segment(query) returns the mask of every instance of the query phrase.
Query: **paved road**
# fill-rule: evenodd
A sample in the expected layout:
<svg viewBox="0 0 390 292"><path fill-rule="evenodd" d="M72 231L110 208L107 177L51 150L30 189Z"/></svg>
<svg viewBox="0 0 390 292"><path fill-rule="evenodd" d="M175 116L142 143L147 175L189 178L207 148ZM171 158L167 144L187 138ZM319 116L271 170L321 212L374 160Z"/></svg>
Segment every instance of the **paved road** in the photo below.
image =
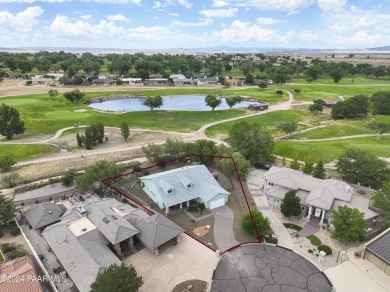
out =
<svg viewBox="0 0 390 292"><path fill-rule="evenodd" d="M214 216L215 220L214 227L214 239L220 251L222 252L230 248L239 244L234 235L233 226L234 216L232 210L227 206L226 205L210 210Z"/></svg>
<svg viewBox="0 0 390 292"><path fill-rule="evenodd" d="M262 193L263 181L262 177L266 171L262 170L254 169L248 174L247 178L247 182L249 191L252 195L258 209L260 211L264 214L263 215L269 218L271 227L278 239L278 245L282 246L289 249L293 249L293 243L290 235L287 230L282 223L276 216L273 212L271 207L270 207L266 198Z"/></svg>

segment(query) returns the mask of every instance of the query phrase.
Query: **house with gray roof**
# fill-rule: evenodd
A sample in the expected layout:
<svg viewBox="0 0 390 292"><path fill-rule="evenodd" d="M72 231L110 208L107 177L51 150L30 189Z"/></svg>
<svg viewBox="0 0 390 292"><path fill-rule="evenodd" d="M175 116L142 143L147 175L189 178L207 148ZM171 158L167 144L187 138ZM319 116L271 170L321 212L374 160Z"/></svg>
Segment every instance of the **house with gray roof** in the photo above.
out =
<svg viewBox="0 0 390 292"><path fill-rule="evenodd" d="M44 203L37 205L30 208L25 212L23 213L31 228L38 231L39 233L43 231L44 228L59 221L61 217L67 209L61 204L49 203Z"/></svg>
<svg viewBox="0 0 390 292"><path fill-rule="evenodd" d="M207 209L213 209L227 204L229 193L219 185L214 177L204 165L197 165L193 166L187 166L146 176L140 177L141 185L146 194L158 205L160 209L164 209L167 215L172 207L182 209L183 205L189 207L191 202L203 203Z"/></svg>
<svg viewBox="0 0 390 292"><path fill-rule="evenodd" d="M157 255L163 248L179 243L179 236L185 231L161 214L155 214L151 216L142 210L119 202L115 199L104 199L93 202L80 204L71 208L61 217L60 221L47 227L41 234L80 292L89 291L91 284L95 282L97 276L113 264L122 264L118 257L122 255L124 250L134 250L134 242L139 242Z"/></svg>
<svg viewBox="0 0 390 292"><path fill-rule="evenodd" d="M368 242L364 245L363 258L368 260L374 264L378 267L385 273L390 276L390 227L383 232Z"/></svg>
<svg viewBox="0 0 390 292"><path fill-rule="evenodd" d="M353 188L345 182L332 179L318 179L298 171L287 168L272 167L263 177L264 181L264 188L263 193L267 198L270 205L279 208L283 200L286 193L290 190L295 190L298 197L300 198L302 213L308 220L313 217L317 217L322 225L325 219L330 223L331 211L337 209L338 205L347 206L350 208L355 208L364 213L365 220L372 220L378 216L377 213L369 209L369 199L358 197L353 195Z"/></svg>

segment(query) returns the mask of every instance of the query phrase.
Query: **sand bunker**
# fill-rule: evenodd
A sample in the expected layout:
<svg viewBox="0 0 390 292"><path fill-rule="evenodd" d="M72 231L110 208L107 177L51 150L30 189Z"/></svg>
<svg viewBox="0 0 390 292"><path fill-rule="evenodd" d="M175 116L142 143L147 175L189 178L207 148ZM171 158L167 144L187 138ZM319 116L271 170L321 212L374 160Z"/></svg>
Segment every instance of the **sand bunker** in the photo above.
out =
<svg viewBox="0 0 390 292"><path fill-rule="evenodd" d="M74 112L86 112L89 110L83 109L76 109L78 110L74 110Z"/></svg>

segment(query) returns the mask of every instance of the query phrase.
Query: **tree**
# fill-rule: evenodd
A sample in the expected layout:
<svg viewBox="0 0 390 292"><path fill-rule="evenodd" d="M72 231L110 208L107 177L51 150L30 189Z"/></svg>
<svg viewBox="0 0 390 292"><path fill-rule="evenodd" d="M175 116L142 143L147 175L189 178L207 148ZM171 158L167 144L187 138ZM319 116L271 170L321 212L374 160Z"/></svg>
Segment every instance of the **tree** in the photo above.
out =
<svg viewBox="0 0 390 292"><path fill-rule="evenodd" d="M318 79L318 77L322 74L322 70L323 71L321 67L317 65L313 65L313 66L307 68L305 72L306 77L309 78L310 78L311 81Z"/></svg>
<svg viewBox="0 0 390 292"><path fill-rule="evenodd" d="M237 168L238 173L241 179L241 180L245 181L250 169L250 162L243 157L241 153L237 152L235 152L230 155L225 153L224 155L228 155L232 157L234 159L233 160L228 158L222 158L218 160L218 164L226 175L236 175L236 170L235 172L234 164L235 164Z"/></svg>
<svg viewBox="0 0 390 292"><path fill-rule="evenodd" d="M314 104L309 105L309 111L311 112L318 113L323 111L323 106L319 104L314 103Z"/></svg>
<svg viewBox="0 0 390 292"><path fill-rule="evenodd" d="M280 96L282 96L283 95L283 91L281 90L276 90L276 94Z"/></svg>
<svg viewBox="0 0 390 292"><path fill-rule="evenodd" d="M225 98L226 102L228 105L230 109L235 105L241 102L242 100L243 99L239 96L235 96L233 97L227 97Z"/></svg>
<svg viewBox="0 0 390 292"><path fill-rule="evenodd" d="M298 124L296 121L291 120L289 121L283 122L279 124L278 124L277 128L282 131L286 133L288 135L290 135L297 130Z"/></svg>
<svg viewBox="0 0 390 292"><path fill-rule="evenodd" d="M199 154L207 156L214 156L216 155L218 150L214 141L212 141L204 139L200 139L195 141L195 143L193 143L189 144L189 148L188 153L191 154ZM195 159L199 161L203 164L209 164L215 159L202 156L199 157L194 157Z"/></svg>
<svg viewBox="0 0 390 292"><path fill-rule="evenodd" d="M146 98L143 104L143 105L148 106L152 111L155 108L160 108L163 104L163 100L161 96L156 96L152 97L150 96Z"/></svg>
<svg viewBox="0 0 390 292"><path fill-rule="evenodd" d="M51 89L48 91L48 95L52 98L55 98L59 94L57 90L53 89Z"/></svg>
<svg viewBox="0 0 390 292"><path fill-rule="evenodd" d="M117 176L123 173L125 169L123 165L117 165L115 162L111 163L105 160L101 160L91 165L86 168L84 174L76 178L76 183L77 187L80 191L85 192L93 189L95 184L100 183L101 180L108 178ZM107 189L107 185L101 184L100 185L103 189ZM116 182L120 181L120 179L116 179Z"/></svg>
<svg viewBox="0 0 390 292"><path fill-rule="evenodd" d="M13 200L5 197L4 195L0 194L0 230L5 227L9 225L10 223L14 218L15 208L13 204Z"/></svg>
<svg viewBox="0 0 390 292"><path fill-rule="evenodd" d="M4 136L8 139L12 139L13 135L17 134L21 134L25 132L24 123L20 118L20 115L18 111L14 108L5 104L1 104L0 109L0 134Z"/></svg>
<svg viewBox="0 0 390 292"><path fill-rule="evenodd" d="M64 172L63 176L61 177L61 181L62 185L67 186L73 185L74 179L75 179L75 175L76 173L74 169L68 169L68 170Z"/></svg>
<svg viewBox="0 0 390 292"><path fill-rule="evenodd" d="M229 143L233 149L233 151L238 151L243 155L245 159L249 160L251 163L255 163L256 161L263 160L267 161L271 159L272 153L274 146L274 140L272 136L269 131L265 128L257 124L249 123L245 121L241 121L234 124L229 132Z"/></svg>
<svg viewBox="0 0 390 292"><path fill-rule="evenodd" d="M325 172L324 165L322 160L319 160L316 165L313 172L313 177L321 179L324 179L325 177Z"/></svg>
<svg viewBox="0 0 390 292"><path fill-rule="evenodd" d="M258 85L261 90L265 90L263 89L267 88L267 83L265 82L260 82L259 85Z"/></svg>
<svg viewBox="0 0 390 292"><path fill-rule="evenodd" d="M150 142L147 146L143 146L142 149L143 152L148 161L154 163L159 163L165 160L166 160L164 150L164 146L151 143Z"/></svg>
<svg viewBox="0 0 390 292"><path fill-rule="evenodd" d="M334 227L334 231L331 237L338 240L344 244L349 242L364 241L368 231L369 224L364 218L364 213L355 208L350 208L347 206L343 206L339 205L337 210L333 210L331 223Z"/></svg>
<svg viewBox="0 0 390 292"><path fill-rule="evenodd" d="M340 68L336 68L332 70L331 70L329 74L332 79L333 77L333 81L336 83L337 83L341 80L344 75L344 73L342 69Z"/></svg>
<svg viewBox="0 0 390 292"><path fill-rule="evenodd" d="M208 95L205 97L205 101L206 105L212 108L212 111L214 111L216 107L217 107L221 104L222 100L219 98L213 95Z"/></svg>
<svg viewBox="0 0 390 292"><path fill-rule="evenodd" d="M283 200L281 204L281 211L282 213L285 217L298 216L301 214L300 199L296 194L296 190L289 190L285 195Z"/></svg>
<svg viewBox="0 0 390 292"><path fill-rule="evenodd" d="M293 158L295 159L292 161L291 160L290 167L291 169L298 170L300 169L301 165L298 161L297 158Z"/></svg>
<svg viewBox="0 0 390 292"><path fill-rule="evenodd" d="M389 172L390 172L387 168L386 162L378 158L374 155L366 151L362 150L353 149L349 149L338 157L336 165L338 171L342 176L343 179L349 182L356 183L360 183L366 186L370 186L374 188L380 188L385 181L389 178Z"/></svg>
<svg viewBox="0 0 390 292"><path fill-rule="evenodd" d="M254 81L254 76L251 74L247 74L245 77L245 84L252 85Z"/></svg>
<svg viewBox="0 0 390 292"><path fill-rule="evenodd" d="M84 135L80 135L78 132L76 135L76 140L79 147L83 147L81 146L83 145L85 141L84 142L85 138Z"/></svg>
<svg viewBox="0 0 390 292"><path fill-rule="evenodd" d="M372 98L373 110L374 114L390 115L390 91L381 91L374 94L373 94ZM390 67L388 70L389 70L390 73Z"/></svg>
<svg viewBox="0 0 390 292"><path fill-rule="evenodd" d="M371 122L366 126L370 129L378 133L377 138L377 140L380 140L380 135L384 134L385 133L389 133L390 131L390 123L386 122L383 122L379 121L379 122L374 120L374 121Z"/></svg>
<svg viewBox="0 0 390 292"><path fill-rule="evenodd" d="M257 230L259 234L262 234L269 229L270 229L270 222L268 218L263 215L260 211L253 209L251 211ZM243 231L251 235L256 236L256 231L252 221L252 217L251 217L250 213L245 213L241 219L240 225L243 230Z"/></svg>
<svg viewBox="0 0 390 292"><path fill-rule="evenodd" d="M0 169L4 172L6 172L10 170L12 166L16 164L16 162L12 157L8 155L9 156L4 156L0 157Z"/></svg>
<svg viewBox="0 0 390 292"><path fill-rule="evenodd" d="M373 203L374 206L380 209L379 213L380 213L383 218L383 220L381 223L381 229L384 230L390 227L390 182L386 182L381 190L375 192L372 197Z"/></svg>
<svg viewBox="0 0 390 292"><path fill-rule="evenodd" d="M120 266L115 264L110 266L102 273L97 276L96 280L91 286L91 292L104 292L108 291L123 292L138 292L140 287L144 284L141 276L138 276L136 271L133 266L126 266L122 263Z"/></svg>
<svg viewBox="0 0 390 292"><path fill-rule="evenodd" d="M359 96L354 96L344 101L340 101L335 104L332 108L331 115L333 119L338 119L364 117L368 115L370 103L368 97L363 95L357 95Z"/></svg>
<svg viewBox="0 0 390 292"><path fill-rule="evenodd" d="M294 89L294 92L298 94L301 92L301 89Z"/></svg>
<svg viewBox="0 0 390 292"><path fill-rule="evenodd" d="M306 156L304 161L305 163L302 168L303 173L308 174L312 173L314 169L314 163L311 157L310 156Z"/></svg>
<svg viewBox="0 0 390 292"><path fill-rule="evenodd" d="M7 175L5 175L3 176L1 182L4 188L11 188L16 186L19 181L20 181L21 177L18 173L11 173Z"/></svg>
<svg viewBox="0 0 390 292"><path fill-rule="evenodd" d="M84 98L85 94L79 90L77 89L75 89L75 90L67 92L66 92L63 94L66 99L73 103L78 102Z"/></svg>
<svg viewBox="0 0 390 292"><path fill-rule="evenodd" d="M121 124L121 134L125 141L127 140L130 134L129 126L128 126L127 122L123 121Z"/></svg>

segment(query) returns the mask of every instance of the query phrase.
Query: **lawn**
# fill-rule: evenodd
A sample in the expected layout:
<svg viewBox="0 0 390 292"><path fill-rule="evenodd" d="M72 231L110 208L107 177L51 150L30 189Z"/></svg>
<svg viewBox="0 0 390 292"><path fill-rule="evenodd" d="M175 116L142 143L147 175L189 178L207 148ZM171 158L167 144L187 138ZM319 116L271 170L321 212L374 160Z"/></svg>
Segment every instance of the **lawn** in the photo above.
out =
<svg viewBox="0 0 390 292"><path fill-rule="evenodd" d="M305 121L309 119L311 114L306 111L291 110L287 111L278 111L267 113L261 115L250 117L244 120L251 123L257 123L261 125L265 126L273 130L274 130L277 125L282 122L291 120L300 121ZM209 136L216 136L220 135L227 136L229 131L233 125L240 121L231 121L233 122L228 122L216 125L206 129L206 134Z"/></svg>
<svg viewBox="0 0 390 292"><path fill-rule="evenodd" d="M0 262L1 264L4 260L4 259L1 253L0 254Z"/></svg>
<svg viewBox="0 0 390 292"><path fill-rule="evenodd" d="M53 153L57 151L54 147L47 145L10 145L0 144L0 156L10 156L17 161L21 161L36 158L41 156L47 153Z"/></svg>
<svg viewBox="0 0 390 292"><path fill-rule="evenodd" d="M82 103L74 104L66 101L62 96L55 98L49 98L46 93L36 95L25 95L21 96L5 97L1 99L1 103L5 103L18 109L22 118L25 122L27 129L35 133L54 133L59 129L71 126L75 123L88 124L92 122L100 121L107 126L120 126L122 121L127 121L130 127L144 128L187 132L196 130L207 123L244 115L248 112L244 109L238 109L218 111L200 111L196 112L192 111L149 111L146 107L144 112L121 113L111 113L97 112ZM257 88L238 90L214 89L166 89L146 90L119 92L108 92L86 93L87 98L95 96L130 93L137 94L160 95L200 94L245 95L273 102L285 100L286 98L277 97L274 91L262 91ZM85 112L74 112L79 109L88 110Z"/></svg>
<svg viewBox="0 0 390 292"><path fill-rule="evenodd" d="M303 228L299 226L291 223L283 223L283 225L287 228L293 229L297 231L303 230L301 229Z"/></svg>
<svg viewBox="0 0 390 292"><path fill-rule="evenodd" d="M277 141L274 150L274 154L285 157L292 158L296 158L303 161L306 157L310 156L317 160L321 159L325 162L330 162L332 161L346 150L350 148L354 148L367 151L379 157L390 157L390 137L385 135L381 140L377 140L376 137L369 137L348 139L344 140L332 141L310 142Z"/></svg>
<svg viewBox="0 0 390 292"><path fill-rule="evenodd" d="M307 79L298 78L300 79L294 79L294 78L288 81L288 83L301 84L309 84L318 85L322 84L337 85L384 85L388 86L390 81L390 77L385 77L377 78L373 77L371 78L357 77L353 78L351 77L347 77L349 78L344 78L341 80L336 84L334 83L333 79L329 78L321 78L314 81L310 83L305 80Z"/></svg>
<svg viewBox="0 0 390 292"><path fill-rule="evenodd" d="M321 241L317 236L313 235L310 235L306 237L310 240L310 241L312 245L317 246L321 245Z"/></svg>

